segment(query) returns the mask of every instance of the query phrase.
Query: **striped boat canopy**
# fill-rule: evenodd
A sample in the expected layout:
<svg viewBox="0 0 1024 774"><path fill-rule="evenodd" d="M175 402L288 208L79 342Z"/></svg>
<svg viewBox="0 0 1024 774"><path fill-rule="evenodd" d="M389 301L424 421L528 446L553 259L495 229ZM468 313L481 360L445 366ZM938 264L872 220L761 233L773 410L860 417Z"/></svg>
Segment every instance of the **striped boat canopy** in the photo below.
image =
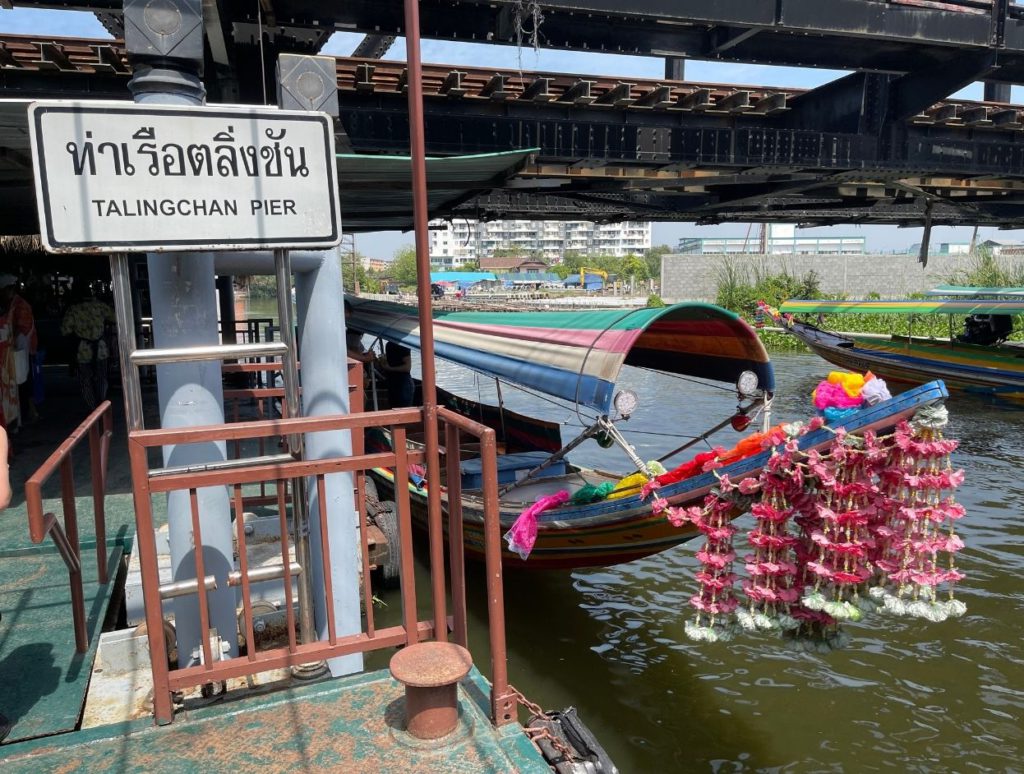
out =
<svg viewBox="0 0 1024 774"><path fill-rule="evenodd" d="M930 290L925 294L931 296L960 297L968 296L973 297L1004 298L1010 300L1017 300L1024 299L1024 288L1018 287L986 287L972 286L940 285Z"/></svg>
<svg viewBox="0 0 1024 774"><path fill-rule="evenodd" d="M574 311L500 312L434 312L434 343L437 356L485 374L608 413L621 365L625 364L734 384L744 369L756 372L762 389L774 391L774 376L769 357L754 330L737 315L708 303L689 303L657 308ZM348 298L353 310L346 323L353 329L418 350L420 341L417 308L405 304Z"/></svg>
<svg viewBox="0 0 1024 774"><path fill-rule="evenodd" d="M988 314L1011 315L1024 314L1024 298L1018 300L998 299L959 299L952 299L890 300L892 301L873 300L832 301L828 300L790 300L779 306L782 312L798 314L884 314L907 315L945 315L966 316L974 314Z"/></svg>

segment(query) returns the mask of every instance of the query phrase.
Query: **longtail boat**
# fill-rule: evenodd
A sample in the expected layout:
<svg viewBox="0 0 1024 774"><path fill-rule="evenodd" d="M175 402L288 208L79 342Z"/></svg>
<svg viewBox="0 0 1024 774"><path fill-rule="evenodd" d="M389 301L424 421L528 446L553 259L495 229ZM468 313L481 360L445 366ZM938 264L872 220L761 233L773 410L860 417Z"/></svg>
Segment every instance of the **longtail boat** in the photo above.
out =
<svg viewBox="0 0 1024 774"><path fill-rule="evenodd" d="M920 384L941 378L950 390L988 395L1009 401L1024 401L1024 346L1004 341L1012 329L1013 316L1024 314L1024 289L1007 289L942 286L931 291L929 298L905 300L789 300L777 310L761 305L775 322L827 361L846 369L872 372L890 382ZM907 332L888 335L831 332L808 321L807 316L834 315L898 315L907 319ZM916 317L942 315L949 317L948 336L939 338L913 335L913 322Z"/></svg>
<svg viewBox="0 0 1024 774"><path fill-rule="evenodd" d="M557 426L490 406L482 416L475 402L443 393L438 400L494 427L504 454L498 458L502 529L509 529L522 512L542 498L564 491L575 494L587 486L616 485L640 471L649 479L656 477L615 426L634 409L637 396L613 389L622 365L633 365L735 385L739 405L727 402L723 417L698 438L661 457L663 463L736 419L766 414L775 388L771 362L755 331L737 315L708 303L685 303L663 308L574 312L435 312L434 326L436 354L482 373L573 402L594 415L592 423L577 437L561 445ZM693 526L675 527L645 499L639 482L593 503L566 503L539 514L537 540L527 560L508 550L503 557L508 567L550 569L613 565L657 553L696 536ZM414 348L418 346L417 320L409 306L353 298L349 326L366 334ZM948 395L941 383L930 384L858 412L843 422L850 432L887 429L925 405L941 401ZM480 471L471 458L462 462L461 493L466 554L482 558L483 539ZM615 473L572 465L565 456L587 438L622 447L637 467L630 473ZM717 482L716 472L702 472L671 482L678 466L659 477L658 496L674 507L700 503ZM760 472L772 453L756 446L753 453L733 458L716 471L737 480ZM428 492L417 476L406 481L417 520L424 523ZM373 474L381 500L394 498L395 472L378 467ZM820 448L834 435L826 428L802 436L801 449ZM368 439L368 449L390 442L385 438ZM447 509L447 489L440 496Z"/></svg>

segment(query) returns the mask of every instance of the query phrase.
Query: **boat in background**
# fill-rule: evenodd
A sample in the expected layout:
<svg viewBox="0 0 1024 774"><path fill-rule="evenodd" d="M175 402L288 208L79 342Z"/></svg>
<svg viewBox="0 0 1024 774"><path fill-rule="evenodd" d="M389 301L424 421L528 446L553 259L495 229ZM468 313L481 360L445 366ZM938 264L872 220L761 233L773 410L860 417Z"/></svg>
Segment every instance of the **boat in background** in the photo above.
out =
<svg viewBox="0 0 1024 774"><path fill-rule="evenodd" d="M917 385L941 378L950 390L987 395L1014 402L1024 401L1024 345L1005 342L1012 330L1013 317L1024 314L1024 289L977 288L960 286L942 286L931 291L929 298L900 300L789 300L776 309L762 303L761 309L786 331L794 336L825 360L842 368L860 372L870 371L889 382ZM901 315L908 319L907 334L833 333L796 317L827 314ZM949 336L942 338L913 336L914 317L942 315L949 317Z"/></svg>
<svg viewBox="0 0 1024 774"><path fill-rule="evenodd" d="M736 385L737 407L729 401L722 417L700 437L660 457L664 463L730 423L737 428L761 414L765 428L775 380L767 354L755 331L735 314L709 304L691 303L657 309L519 313L435 312L436 353L479 372L575 402L579 411L598 412L580 436L554 450L551 433L558 426L510 413L500 406L483 409L463 397L459 411L495 429L499 446L500 519L503 531L510 529L523 512L545 498L618 487L610 496L591 502L565 502L538 514L536 541L527 561L506 548L502 556L507 567L537 570L613 565L658 553L697 536L694 525L674 526L643 496L642 483L656 476L661 484L658 494L670 507L700 504L717 482L716 472L704 472L699 464L684 477L672 480L691 460L658 477L624 439L615 424L636 409L637 397L627 391L613 392L621 366L636 364L661 372L688 375ZM885 431L924 406L944 400L948 393L936 382L859 411L842 422L850 432ZM416 321L405 306L352 299L351 328L414 348L417 344ZM465 552L473 558L483 558L483 494L479 461L463 455L460 486ZM577 466L566 460L567 453L589 438L606 447L617 443L636 464L632 472L614 473ZM758 474L772 454L755 440L730 456L723 454L718 472L737 480ZM417 476L396 485L407 487L416 520L424 527L428 501L427 490ZM393 500L397 494L394 470L377 468L372 473L380 500ZM801 437L803 450L825 447L835 436L823 428ZM380 434L367 439L367 451L389 449L390 438ZM676 407L659 406L662 411L685 411L685 399ZM446 485L440 496L447 515L448 490ZM532 438L545 439L543 445L531 445Z"/></svg>

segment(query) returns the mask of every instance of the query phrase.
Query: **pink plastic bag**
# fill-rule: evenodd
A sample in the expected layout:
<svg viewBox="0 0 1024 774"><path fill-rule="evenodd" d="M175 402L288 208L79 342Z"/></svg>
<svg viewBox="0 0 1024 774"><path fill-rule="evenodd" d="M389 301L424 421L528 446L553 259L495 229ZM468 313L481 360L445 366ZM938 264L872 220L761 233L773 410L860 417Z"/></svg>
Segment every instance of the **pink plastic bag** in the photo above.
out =
<svg viewBox="0 0 1024 774"><path fill-rule="evenodd" d="M569 491L562 490L553 495L542 497L521 513L512 526L504 535L510 550L518 554L523 560L527 559L533 548L538 534L538 516L544 511L561 506L570 499Z"/></svg>

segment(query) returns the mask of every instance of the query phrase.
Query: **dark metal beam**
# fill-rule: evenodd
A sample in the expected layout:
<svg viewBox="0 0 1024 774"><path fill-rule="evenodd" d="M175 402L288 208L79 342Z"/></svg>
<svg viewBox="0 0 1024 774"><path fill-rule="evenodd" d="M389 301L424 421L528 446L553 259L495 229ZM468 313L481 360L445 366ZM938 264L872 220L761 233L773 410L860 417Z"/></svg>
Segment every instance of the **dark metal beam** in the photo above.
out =
<svg viewBox="0 0 1024 774"><path fill-rule="evenodd" d="M396 40L396 36L392 35L372 34L367 34L350 55L354 57L377 59L382 59Z"/></svg>
<svg viewBox="0 0 1024 774"><path fill-rule="evenodd" d="M981 80L998 67L997 56L994 51L962 52L953 60L941 66L926 68L897 78L889 84L889 111L886 117L888 121L901 121L909 118L973 82Z"/></svg>
<svg viewBox="0 0 1024 774"><path fill-rule="evenodd" d="M709 53L713 55L719 55L737 46L760 32L762 28L757 28L737 29L725 27L716 27L711 32L711 42Z"/></svg>

